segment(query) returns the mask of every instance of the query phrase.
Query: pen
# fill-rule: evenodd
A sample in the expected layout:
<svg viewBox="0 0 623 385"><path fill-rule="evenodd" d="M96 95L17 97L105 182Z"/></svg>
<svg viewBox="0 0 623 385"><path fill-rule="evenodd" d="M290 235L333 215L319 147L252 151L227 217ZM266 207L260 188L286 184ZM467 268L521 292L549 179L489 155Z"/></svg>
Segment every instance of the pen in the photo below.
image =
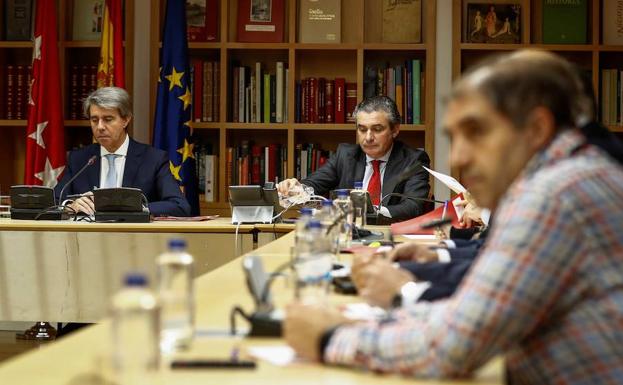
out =
<svg viewBox="0 0 623 385"><path fill-rule="evenodd" d="M448 201L447 199L444 203L444 206L441 218L443 220L445 218L447 210L448 205Z"/></svg>

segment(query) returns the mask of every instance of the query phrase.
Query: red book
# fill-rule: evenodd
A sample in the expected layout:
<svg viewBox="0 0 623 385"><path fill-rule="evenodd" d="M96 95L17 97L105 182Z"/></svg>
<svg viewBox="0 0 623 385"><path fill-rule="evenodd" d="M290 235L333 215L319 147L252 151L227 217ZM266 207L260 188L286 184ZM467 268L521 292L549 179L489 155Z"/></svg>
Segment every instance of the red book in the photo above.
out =
<svg viewBox="0 0 623 385"><path fill-rule="evenodd" d="M200 1L187 2L186 6L187 24L187 31L188 41L216 41L218 34L218 6L219 0L198 0Z"/></svg>
<svg viewBox="0 0 623 385"><path fill-rule="evenodd" d="M21 65L17 66L16 76L15 115L15 119L25 119L26 113L26 99L27 95L26 80L25 66Z"/></svg>
<svg viewBox="0 0 623 385"><path fill-rule="evenodd" d="M232 180L233 178L233 150L235 150L231 147L227 147L226 159L226 163L225 178L227 186L233 185L237 184Z"/></svg>
<svg viewBox="0 0 623 385"><path fill-rule="evenodd" d="M279 43L283 42L284 28L284 0L259 1L245 0L239 0L238 4L237 39L240 42L268 42Z"/></svg>
<svg viewBox="0 0 623 385"><path fill-rule="evenodd" d="M345 123L345 78L336 78L335 81L335 123Z"/></svg>
<svg viewBox="0 0 623 385"><path fill-rule="evenodd" d="M355 122L355 117L353 113L356 107L357 103L357 83L346 83L346 110L345 108L346 116L346 122Z"/></svg>
<svg viewBox="0 0 623 385"><path fill-rule="evenodd" d="M301 105L302 117L301 122L304 123L309 123L309 78L304 78L302 84L302 107Z"/></svg>
<svg viewBox="0 0 623 385"><path fill-rule="evenodd" d="M15 108L16 86L16 67L13 65L7 65L6 68L6 106L5 115L6 119L15 119Z"/></svg>
<svg viewBox="0 0 623 385"><path fill-rule="evenodd" d="M327 79L325 87L325 123L334 123L334 86L333 81Z"/></svg>
<svg viewBox="0 0 623 385"><path fill-rule="evenodd" d="M192 59L193 75L192 93L193 97L193 120L196 122L200 122L202 119L203 110L202 109L203 105L202 101L203 97L203 63L201 59L195 58Z"/></svg>
<svg viewBox="0 0 623 385"><path fill-rule="evenodd" d="M315 78L309 78L309 110L308 115L309 123L318 123L317 99L318 80Z"/></svg>
<svg viewBox="0 0 623 385"><path fill-rule="evenodd" d="M262 155L262 148L258 145L253 145L251 149L252 160L251 173L251 184L258 185L262 184L261 179L261 164L260 159Z"/></svg>
<svg viewBox="0 0 623 385"><path fill-rule="evenodd" d="M74 120L79 119L82 115L80 111L80 104L79 81L79 69L78 65L73 65L72 68L70 86L70 96L69 113L70 119Z"/></svg>
<svg viewBox="0 0 623 385"><path fill-rule="evenodd" d="M391 231L393 235L404 234L434 234L434 228L428 229L422 229L421 225L431 221L441 219L444 210L444 206L441 206L436 209L428 213L406 221L395 223L391 225ZM450 201L444 218L448 218L452 220L451 224L455 227L460 227L458 217L453 205Z"/></svg>
<svg viewBox="0 0 623 385"><path fill-rule="evenodd" d="M279 166L277 160L277 156L279 149L279 144L269 144L268 149L268 158L266 161L268 165L268 176L267 181L274 181L277 174Z"/></svg>
<svg viewBox="0 0 623 385"><path fill-rule="evenodd" d="M326 79L321 77L318 81L318 100L317 104L318 114L318 123L326 123L325 116L325 106L326 104L325 99L325 95Z"/></svg>

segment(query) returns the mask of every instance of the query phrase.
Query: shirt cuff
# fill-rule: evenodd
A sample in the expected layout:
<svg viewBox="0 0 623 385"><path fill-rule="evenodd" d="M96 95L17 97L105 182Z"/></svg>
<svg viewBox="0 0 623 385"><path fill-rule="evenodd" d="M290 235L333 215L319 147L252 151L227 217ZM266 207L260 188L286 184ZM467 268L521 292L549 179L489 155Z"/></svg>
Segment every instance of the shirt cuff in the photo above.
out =
<svg viewBox="0 0 623 385"><path fill-rule="evenodd" d="M442 263L449 263L451 260L451 256L448 250L443 248L439 248L437 249L436 250L436 254L437 252L439 262Z"/></svg>
<svg viewBox="0 0 623 385"><path fill-rule="evenodd" d="M392 218L392 216L387 207L383 206L381 206L381 207L378 211L379 214L384 216L388 218Z"/></svg>
<svg viewBox="0 0 623 385"><path fill-rule="evenodd" d="M456 248L456 244L453 240L449 239L445 239L447 240L442 240L441 242L443 245L444 243L447 248L455 249Z"/></svg>

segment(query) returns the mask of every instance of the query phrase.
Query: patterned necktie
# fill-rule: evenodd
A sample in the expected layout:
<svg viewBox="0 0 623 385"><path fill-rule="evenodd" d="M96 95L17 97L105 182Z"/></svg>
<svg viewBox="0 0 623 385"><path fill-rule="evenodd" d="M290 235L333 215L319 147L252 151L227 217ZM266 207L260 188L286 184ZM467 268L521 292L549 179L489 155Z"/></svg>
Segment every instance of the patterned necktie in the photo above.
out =
<svg viewBox="0 0 623 385"><path fill-rule="evenodd" d="M369 182L367 189L370 195L372 203L378 206L380 202L381 196L381 179L380 166L381 160L372 160L373 173Z"/></svg>
<svg viewBox="0 0 623 385"><path fill-rule="evenodd" d="M115 154L108 154L104 156L108 162L108 170L103 188L117 188L117 174L115 166L115 159L121 155Z"/></svg>

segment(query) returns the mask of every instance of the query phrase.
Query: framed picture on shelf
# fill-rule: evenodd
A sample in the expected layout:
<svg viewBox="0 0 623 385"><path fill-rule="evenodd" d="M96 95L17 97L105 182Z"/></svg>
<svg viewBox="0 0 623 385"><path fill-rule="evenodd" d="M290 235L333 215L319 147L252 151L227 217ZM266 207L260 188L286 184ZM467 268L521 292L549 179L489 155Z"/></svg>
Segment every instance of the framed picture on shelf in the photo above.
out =
<svg viewBox="0 0 623 385"><path fill-rule="evenodd" d="M521 42L521 4L517 2L476 2L468 1L464 3L463 22L463 42L468 43L511 44L516 44Z"/></svg>

